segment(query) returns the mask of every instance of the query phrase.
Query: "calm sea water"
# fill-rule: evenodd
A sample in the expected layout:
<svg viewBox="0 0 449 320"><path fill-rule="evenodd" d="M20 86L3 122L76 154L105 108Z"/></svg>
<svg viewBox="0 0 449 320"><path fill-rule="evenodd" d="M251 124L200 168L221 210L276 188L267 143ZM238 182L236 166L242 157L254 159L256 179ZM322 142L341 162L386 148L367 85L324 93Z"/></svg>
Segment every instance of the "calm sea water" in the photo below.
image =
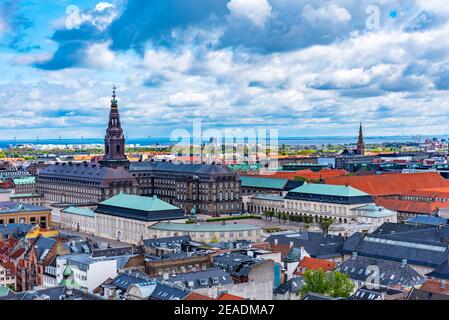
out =
<svg viewBox="0 0 449 320"><path fill-rule="evenodd" d="M6 148L10 146L27 144L28 145L72 145L103 144L103 138L85 138L83 139L48 139L0 140L0 148ZM320 137L280 137L278 143L280 145L284 144L291 145L311 145L344 144L353 144L357 142L357 137L339 136L329 137L331 136L324 136ZM441 139L449 139L449 136L422 136L418 137L410 136L369 136L364 138L366 144L393 142L403 143L414 142L423 142L427 138L431 138L435 137ZM178 142L176 141L171 141L170 138L129 138L125 141L129 145L139 145L144 146L160 144L161 145L170 145Z"/></svg>

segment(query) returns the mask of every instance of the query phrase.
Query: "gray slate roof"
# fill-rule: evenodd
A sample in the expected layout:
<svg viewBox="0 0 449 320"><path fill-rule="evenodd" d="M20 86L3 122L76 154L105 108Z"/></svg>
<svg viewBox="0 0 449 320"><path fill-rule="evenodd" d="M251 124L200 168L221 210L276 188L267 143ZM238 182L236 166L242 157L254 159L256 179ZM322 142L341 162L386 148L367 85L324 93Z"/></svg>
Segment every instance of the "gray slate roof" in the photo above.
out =
<svg viewBox="0 0 449 320"><path fill-rule="evenodd" d="M396 289L384 287L380 287L376 289L369 289L365 286L364 286L360 288L348 299L351 300L382 300L387 296L395 295L403 293L405 297L405 292Z"/></svg>
<svg viewBox="0 0 449 320"><path fill-rule="evenodd" d="M93 258L100 257L111 257L124 256L128 256L132 254L136 255L139 254L144 254L145 252L144 248L141 246L134 246L136 247L129 246L125 246L127 247L123 247L111 248L105 249L93 250L92 255Z"/></svg>
<svg viewBox="0 0 449 320"><path fill-rule="evenodd" d="M169 237L157 238L145 239L144 238L143 243L145 247L151 247L155 248L159 247L163 247L176 249L180 248L180 245L191 240L190 236L177 236L175 237Z"/></svg>
<svg viewBox="0 0 449 320"><path fill-rule="evenodd" d="M265 241L271 244L275 243L276 238L279 244L289 245L293 241L293 247L298 248L303 247L309 253L311 257L318 258L330 258L342 255L343 244L344 238L340 236L334 235L324 234L317 232L301 232L297 233L279 234L270 235Z"/></svg>
<svg viewBox="0 0 449 320"><path fill-rule="evenodd" d="M6 296L0 298L0 300L101 300L103 299L92 294L86 293L81 290L73 289L71 295L67 296L67 291L65 286L59 286L57 287L49 288L41 290L33 290L16 293L11 292Z"/></svg>
<svg viewBox="0 0 449 320"><path fill-rule="evenodd" d="M370 257L385 260L401 262L405 259L410 264L436 268L449 259L449 250L446 243L446 237L445 230L440 230L435 227L422 227L397 223L397 224L388 223L383 225L373 233L366 235L355 234L346 241L342 251L346 254L350 254L355 251L361 256Z"/></svg>
<svg viewBox="0 0 449 320"><path fill-rule="evenodd" d="M175 275L170 275L168 279L164 280L162 276L157 279L162 282L170 283L182 286L193 290L201 288L205 288L234 283L230 275L226 272L219 268L212 268L208 269L194 272L183 273Z"/></svg>
<svg viewBox="0 0 449 320"><path fill-rule="evenodd" d="M3 225L4 224L0 225L0 234L3 239L7 239L10 235L15 238L18 239L24 238L26 235L34 226L33 224L9 224Z"/></svg>
<svg viewBox="0 0 449 320"><path fill-rule="evenodd" d="M357 256L349 259L341 263L335 270L348 274L351 279L364 282L371 276L372 277L379 276L379 286L390 286L401 285L405 287L410 287L423 284L426 278L422 276L416 271L408 265L393 261L389 261L365 257ZM380 269L378 274L371 270L371 266L376 266Z"/></svg>
<svg viewBox="0 0 449 320"><path fill-rule="evenodd" d="M150 277L146 274L137 270L133 270L130 272L126 272L119 275L112 280L109 284L110 285L114 286L118 289L122 290L122 292L126 292L130 285L135 284L146 284L150 279Z"/></svg>
<svg viewBox="0 0 449 320"><path fill-rule="evenodd" d="M277 288L272 291L276 294L282 294L282 295L289 292L292 293L299 293L304 283L304 281L303 277L295 277L282 284Z"/></svg>
<svg viewBox="0 0 449 320"><path fill-rule="evenodd" d="M219 164L194 164L178 163L167 161L143 161L141 162L131 162L129 168L131 172L144 171L161 171L168 172L187 173L200 175L204 174L209 175L219 175L224 174L229 175L238 175L226 166Z"/></svg>
<svg viewBox="0 0 449 320"><path fill-rule="evenodd" d="M435 278L449 280L449 265L448 261L444 261L443 263L431 272L427 274L426 275L426 276Z"/></svg>
<svg viewBox="0 0 449 320"><path fill-rule="evenodd" d="M59 164L51 165L41 170L38 176L38 180L50 177L73 179L78 181L98 183L98 186L107 187L113 181L122 181L131 182L133 186L138 186L137 182L128 170L123 167L112 168L93 163L82 163L74 164L65 163L63 164Z"/></svg>

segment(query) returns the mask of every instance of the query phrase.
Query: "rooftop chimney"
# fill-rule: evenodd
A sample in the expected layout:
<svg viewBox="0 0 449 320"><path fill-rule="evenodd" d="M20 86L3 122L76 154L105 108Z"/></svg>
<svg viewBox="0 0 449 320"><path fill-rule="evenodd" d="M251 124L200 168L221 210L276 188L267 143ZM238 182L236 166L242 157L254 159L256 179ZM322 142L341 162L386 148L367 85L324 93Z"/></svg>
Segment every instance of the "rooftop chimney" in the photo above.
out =
<svg viewBox="0 0 449 320"><path fill-rule="evenodd" d="M274 245L278 245L278 240L276 237L274 240Z"/></svg>
<svg viewBox="0 0 449 320"><path fill-rule="evenodd" d="M446 281L445 280L441 280L440 283L440 288L443 289L446 287Z"/></svg>
<svg viewBox="0 0 449 320"><path fill-rule="evenodd" d="M407 259L402 259L402 262L401 267L405 267L407 264Z"/></svg>
<svg viewBox="0 0 449 320"><path fill-rule="evenodd" d="M291 240L289 244L291 249L292 247L293 249L294 244L293 240L292 242Z"/></svg>
<svg viewBox="0 0 449 320"><path fill-rule="evenodd" d="M354 261L357 257L357 252L353 251L355 252L352 252L352 258Z"/></svg>

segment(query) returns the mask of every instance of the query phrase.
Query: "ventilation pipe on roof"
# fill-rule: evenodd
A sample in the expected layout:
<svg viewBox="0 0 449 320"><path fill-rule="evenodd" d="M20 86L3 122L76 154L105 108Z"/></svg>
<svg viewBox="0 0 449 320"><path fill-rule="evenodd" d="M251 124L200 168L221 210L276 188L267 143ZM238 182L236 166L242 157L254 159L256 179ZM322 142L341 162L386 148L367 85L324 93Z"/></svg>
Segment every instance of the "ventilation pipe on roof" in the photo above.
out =
<svg viewBox="0 0 449 320"><path fill-rule="evenodd" d="M357 257L357 252L353 251L355 252L352 252L352 258L354 261Z"/></svg>
<svg viewBox="0 0 449 320"><path fill-rule="evenodd" d="M446 287L446 281L445 280L441 280L440 283L440 288L443 289Z"/></svg>
<svg viewBox="0 0 449 320"><path fill-rule="evenodd" d="M402 262L401 267L405 267L407 264L407 259L402 259Z"/></svg>

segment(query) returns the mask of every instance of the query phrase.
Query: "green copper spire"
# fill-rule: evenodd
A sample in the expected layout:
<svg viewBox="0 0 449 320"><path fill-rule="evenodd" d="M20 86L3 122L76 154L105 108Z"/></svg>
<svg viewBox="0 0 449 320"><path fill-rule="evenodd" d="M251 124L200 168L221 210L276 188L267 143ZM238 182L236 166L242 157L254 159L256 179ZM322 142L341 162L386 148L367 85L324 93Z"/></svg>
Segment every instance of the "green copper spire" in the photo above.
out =
<svg viewBox="0 0 449 320"><path fill-rule="evenodd" d="M112 88L113 90L111 103L115 104L117 103L116 96L116 89L117 89L115 85L115 83Z"/></svg>

